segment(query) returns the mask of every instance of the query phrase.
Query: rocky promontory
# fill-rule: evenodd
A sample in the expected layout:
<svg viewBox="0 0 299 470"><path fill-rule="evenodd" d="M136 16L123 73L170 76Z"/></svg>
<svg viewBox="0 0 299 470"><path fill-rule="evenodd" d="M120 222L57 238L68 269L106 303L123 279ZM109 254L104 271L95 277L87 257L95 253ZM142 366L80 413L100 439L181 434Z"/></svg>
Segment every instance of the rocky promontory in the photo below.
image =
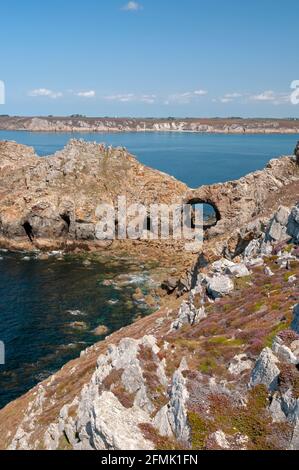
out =
<svg viewBox="0 0 299 470"><path fill-rule="evenodd" d="M10 142L0 142L0 244L3 248L42 249L71 249L71 247L94 248L123 245L130 247L139 240L117 240L104 242L98 234L98 208L100 204L110 204L117 209L119 197L125 197L128 206L132 204L141 204L148 208L153 204L187 204L191 205L205 203L213 207L216 219L214 225L206 230L205 237L218 252L224 250L230 238L228 250L238 250L239 230L249 225L248 231L254 230L254 221L268 216L283 203L290 204L295 203L298 192L299 172L295 157L284 157L271 161L264 170L255 172L236 181L190 189L183 183L170 176L142 165L123 148L108 148L103 145L76 140L71 140L65 148L54 155L46 158L38 157L32 148ZM152 241L159 247L171 246L175 248L182 245L182 241L161 239ZM218 246L215 242L216 237L219 242ZM115 219L116 228L119 221Z"/></svg>
<svg viewBox="0 0 299 470"><path fill-rule="evenodd" d="M45 248L55 244L81 244L80 248L103 248L96 239L94 199L113 203L117 195L125 193L130 201L148 203L181 201L189 203L209 203L215 210L218 224L207 229L202 250L191 255L188 267L180 277L166 280L163 284L165 294L158 311L115 333L81 353L79 358L67 364L58 372L0 411L0 449L127 450L131 449L258 450L299 449L299 312L298 308L299 292L299 173L296 158L290 156L271 161L265 170L253 173L237 181L192 190L169 176L143 166L123 149L108 149L101 145L72 141L64 150L51 157L40 159L32 149L4 141L0 146L0 229L2 246ZM156 252L183 250L174 240L153 242ZM152 241L128 240L125 247L150 245ZM31 228L32 244L26 232L26 221Z"/></svg>

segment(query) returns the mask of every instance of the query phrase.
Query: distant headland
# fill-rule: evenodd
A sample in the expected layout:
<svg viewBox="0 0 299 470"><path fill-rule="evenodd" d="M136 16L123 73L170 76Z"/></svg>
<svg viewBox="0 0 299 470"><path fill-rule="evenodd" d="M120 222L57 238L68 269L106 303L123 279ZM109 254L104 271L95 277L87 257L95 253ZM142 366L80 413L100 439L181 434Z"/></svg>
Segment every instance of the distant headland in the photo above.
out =
<svg viewBox="0 0 299 470"><path fill-rule="evenodd" d="M46 116L48 117L21 117L4 115L0 116L0 130L24 131L37 132L185 132L227 134L299 134L299 119L292 118L286 119L258 118L245 119L237 117L225 118L132 118L88 117L77 114L66 117Z"/></svg>

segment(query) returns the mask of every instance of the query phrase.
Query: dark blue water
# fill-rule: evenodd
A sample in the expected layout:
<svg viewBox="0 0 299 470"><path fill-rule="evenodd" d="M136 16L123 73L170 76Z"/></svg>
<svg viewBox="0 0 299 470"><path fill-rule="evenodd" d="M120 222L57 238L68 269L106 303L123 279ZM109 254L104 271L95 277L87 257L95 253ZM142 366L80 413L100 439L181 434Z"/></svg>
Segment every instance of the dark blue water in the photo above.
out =
<svg viewBox="0 0 299 470"><path fill-rule="evenodd" d="M183 181L191 187L237 179L252 171L264 168L270 159L283 155L289 155L293 153L299 135L235 135L183 133L87 133L80 134L76 133L35 133L8 131L0 131L0 140L13 140L34 147L37 153L41 156L49 155L63 148L70 138L82 138L89 141L103 142L109 145L126 147L133 154L144 164L170 174Z"/></svg>
<svg viewBox="0 0 299 470"><path fill-rule="evenodd" d="M24 261L22 255L0 253L3 258L0 262L0 339L6 344L6 366L0 366L0 407L25 392L42 379L54 372L69 360L79 355L81 350L99 340L92 332L98 325L106 325L112 332L129 323L137 316L147 314L147 310L128 301L139 282L120 287L103 285L102 280L130 270L125 262L110 266L107 261L95 263L89 268L83 267L81 261L72 260ZM190 187L236 179L252 171L263 168L271 158L292 153L299 135L218 135L181 133L66 134L14 132L0 131L0 140L13 140L34 147L39 156L45 156L63 148L70 138L83 138L90 141L103 142L110 145L127 147L142 163L168 173L187 183ZM73 315L68 310L80 310L81 314ZM75 327L74 322L81 322L81 328Z"/></svg>
<svg viewBox="0 0 299 470"><path fill-rule="evenodd" d="M6 365L0 367L0 408L53 373L69 360L79 355L82 350L105 337L94 334L94 330L101 325L105 325L111 333L132 322L136 316L143 316L149 313L149 309L143 304L136 304L131 301L133 293L137 287L142 287L147 293L147 271L141 276L135 273L136 267L125 260L112 264L108 261L93 262L90 267L83 267L82 260L68 259L61 261L51 259L42 261L32 258L28 261L24 260L24 254L13 254L0 252L0 339L5 343L6 353ZM121 283L121 288L117 281L119 274L130 273ZM104 280L114 280L115 284L106 287Z"/></svg>

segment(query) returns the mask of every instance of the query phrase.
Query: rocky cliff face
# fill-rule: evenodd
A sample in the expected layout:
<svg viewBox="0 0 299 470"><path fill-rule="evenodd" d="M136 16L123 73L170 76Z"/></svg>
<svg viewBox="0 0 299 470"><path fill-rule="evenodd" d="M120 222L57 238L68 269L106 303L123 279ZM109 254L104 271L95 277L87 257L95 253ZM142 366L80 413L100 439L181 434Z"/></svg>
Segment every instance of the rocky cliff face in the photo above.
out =
<svg viewBox="0 0 299 470"><path fill-rule="evenodd" d="M280 133L295 134L299 134L299 125L297 120L241 119L177 119L173 118L165 119L139 119L117 118L89 118L82 116L75 116L67 118L49 117L35 117L31 118L19 117L5 117L0 117L0 129L5 130L24 130L34 132L189 132L212 133L239 134L275 134Z"/></svg>
<svg viewBox="0 0 299 470"><path fill-rule="evenodd" d="M299 168L294 157L285 157L271 161L265 170L253 173L237 181L202 187L192 190L182 183L167 175L142 165L123 148L112 149L101 145L72 140L63 150L48 158L41 158L35 155L33 149L10 142L0 142L0 242L2 246L28 248L34 244L37 248L64 247L81 243L98 247L108 245L99 240L97 225L99 220L97 211L99 204L108 203L117 208L119 196L125 196L128 205L140 203L148 207L152 204L209 203L214 207L218 221L217 225L206 232L206 238L213 239L217 237L227 239L235 233L235 241L229 245L238 244L238 228L250 224L264 216L268 216L282 203L288 194L288 204L296 202L299 180ZM119 222L115 219L115 229ZM178 245L173 239L170 243ZM222 240L221 251L225 244Z"/></svg>
<svg viewBox="0 0 299 470"><path fill-rule="evenodd" d="M103 145L91 144L79 141L71 141L64 150L48 158L38 158L30 148L9 142L0 142L0 236L7 240L26 241L26 225L30 230L32 235L37 244L49 240L53 242L64 243L75 240L97 242L96 226L99 221L96 208L101 204L107 203L117 207L118 196L125 196L128 204L141 203L147 206L156 203L173 203L180 202L187 187L173 178L139 164L126 150L105 148Z"/></svg>
<svg viewBox="0 0 299 470"><path fill-rule="evenodd" d="M288 208L282 206L260 230L260 234L234 259L221 258L200 268L197 272L195 286L187 291L182 298L170 298L158 312L114 334L82 353L80 358L65 365L61 370L28 393L0 411L0 447L7 449L169 449L190 448L198 450L211 449L298 449L299 332L298 328L299 268L298 238L299 234L299 205Z"/></svg>

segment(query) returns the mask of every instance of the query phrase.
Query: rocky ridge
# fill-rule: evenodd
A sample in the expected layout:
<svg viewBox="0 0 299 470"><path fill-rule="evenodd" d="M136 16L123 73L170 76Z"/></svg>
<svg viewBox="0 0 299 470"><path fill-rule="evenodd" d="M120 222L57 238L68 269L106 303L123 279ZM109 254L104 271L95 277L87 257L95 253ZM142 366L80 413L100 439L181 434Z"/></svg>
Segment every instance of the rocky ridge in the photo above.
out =
<svg viewBox="0 0 299 470"><path fill-rule="evenodd" d="M47 158L39 158L31 148L11 142L0 142L0 244L3 248L44 249L107 248L113 242L101 240L98 234L98 204L110 204L117 208L119 196L126 196L127 205L140 203L148 207L152 204L181 204L208 203L214 208L217 224L207 229L204 238L211 241L210 247L218 257L225 250L235 256L241 249L245 239L254 238L256 229L262 218L267 218L281 204L285 202L289 205L296 202L299 183L299 168L294 157L284 157L271 161L265 170L255 172L235 181L192 189L170 176L142 165L123 148L107 148L103 145L72 140L63 150ZM184 241L168 240L159 240L151 243L162 250L181 247ZM115 240L112 247L124 246L130 248L143 240ZM119 220L115 219L116 231Z"/></svg>
<svg viewBox="0 0 299 470"><path fill-rule="evenodd" d="M174 118L162 119L105 118L88 118L84 116L56 117L51 116L47 117L16 117L2 116L0 119L0 130L18 130L34 132L187 132L210 133L241 134L299 134L299 127L298 120L268 119L244 119L238 118L210 119L204 118L200 119L178 119Z"/></svg>

